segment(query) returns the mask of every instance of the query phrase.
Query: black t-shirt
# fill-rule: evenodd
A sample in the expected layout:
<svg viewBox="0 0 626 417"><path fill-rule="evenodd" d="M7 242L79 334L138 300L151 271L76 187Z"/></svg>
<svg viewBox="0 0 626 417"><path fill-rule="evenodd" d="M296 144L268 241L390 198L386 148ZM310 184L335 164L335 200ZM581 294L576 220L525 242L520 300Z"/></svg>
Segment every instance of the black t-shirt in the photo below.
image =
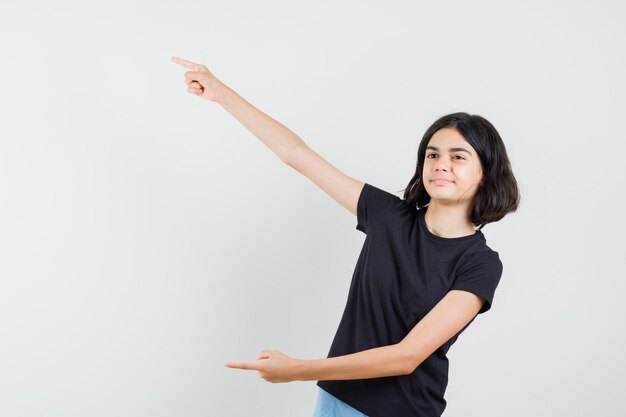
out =
<svg viewBox="0 0 626 417"><path fill-rule="evenodd" d="M502 273L502 265L497 252L488 247L483 233L478 229L475 234L456 238L444 238L433 234L427 228L423 218L428 206L419 209L407 204L403 199L369 184L365 183L357 203L357 229L367 234L354 271L344 312L327 357L341 356L400 342L419 321L452 289L465 290L482 296L486 301L478 314L489 310ZM348 380L319 380L318 386L369 417L440 417L446 406L444 395L448 380L448 360L445 353L472 321L428 357L409 375Z"/></svg>

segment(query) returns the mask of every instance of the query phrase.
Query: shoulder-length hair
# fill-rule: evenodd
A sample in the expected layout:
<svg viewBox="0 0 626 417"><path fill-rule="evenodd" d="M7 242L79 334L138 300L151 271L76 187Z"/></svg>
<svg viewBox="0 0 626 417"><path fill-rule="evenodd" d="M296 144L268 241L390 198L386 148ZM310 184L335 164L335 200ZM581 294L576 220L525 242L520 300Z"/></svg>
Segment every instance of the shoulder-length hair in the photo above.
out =
<svg viewBox="0 0 626 417"><path fill-rule="evenodd" d="M471 215L471 222L480 230L487 224L502 219L506 214L517 211L520 200L520 196L517 182L513 174L503 141L494 126L483 117L462 112L457 112L440 117L427 130L421 140L418 150L416 170L406 189L403 190L405 203L421 208L430 202L430 197L421 180L427 146L434 133L443 128L453 128L457 130L478 154L483 170L483 179L475 195Z"/></svg>

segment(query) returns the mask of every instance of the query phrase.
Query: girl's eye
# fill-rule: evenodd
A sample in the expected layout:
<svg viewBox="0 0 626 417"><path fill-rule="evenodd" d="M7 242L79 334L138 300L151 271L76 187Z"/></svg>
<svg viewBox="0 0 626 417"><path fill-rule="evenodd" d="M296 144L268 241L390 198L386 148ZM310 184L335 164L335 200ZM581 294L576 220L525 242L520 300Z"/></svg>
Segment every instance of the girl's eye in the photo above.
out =
<svg viewBox="0 0 626 417"><path fill-rule="evenodd" d="M426 158L433 159L429 157L433 156L437 156L436 154L432 153L431 154L427 154L426 157ZM465 158L459 155L454 155L453 158L457 157L461 159L461 160L465 160Z"/></svg>

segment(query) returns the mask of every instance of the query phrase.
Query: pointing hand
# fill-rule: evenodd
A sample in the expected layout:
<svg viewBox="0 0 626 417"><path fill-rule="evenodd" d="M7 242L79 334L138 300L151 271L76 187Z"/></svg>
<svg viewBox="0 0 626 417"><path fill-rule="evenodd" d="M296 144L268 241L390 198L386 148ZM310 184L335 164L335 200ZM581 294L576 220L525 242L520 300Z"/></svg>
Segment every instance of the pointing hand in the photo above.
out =
<svg viewBox="0 0 626 417"><path fill-rule="evenodd" d="M298 371L303 361L301 360L292 358L277 350L263 350L257 357L255 362L230 362L225 364L225 367L242 369L247 370L258 370L259 376L269 382L275 383L278 382L289 382L299 380L300 376Z"/></svg>
<svg viewBox="0 0 626 417"><path fill-rule="evenodd" d="M171 60L176 63L186 68L190 69L190 71L185 72L185 82L188 86L187 90L189 93L197 95L209 101L218 102L223 99L223 92L224 84L211 73L206 66L173 56L172 55Z"/></svg>

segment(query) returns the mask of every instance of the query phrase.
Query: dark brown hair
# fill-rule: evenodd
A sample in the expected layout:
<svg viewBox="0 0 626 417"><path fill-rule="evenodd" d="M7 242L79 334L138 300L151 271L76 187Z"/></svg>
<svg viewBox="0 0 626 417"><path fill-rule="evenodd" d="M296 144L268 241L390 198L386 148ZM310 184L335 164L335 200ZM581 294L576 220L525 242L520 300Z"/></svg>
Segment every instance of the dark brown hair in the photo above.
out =
<svg viewBox="0 0 626 417"><path fill-rule="evenodd" d="M443 128L453 128L457 130L478 154L483 170L483 180L476 193L471 213L471 221L480 230L487 224L502 219L506 214L517 211L520 200L520 196L517 182L513 174L503 141L494 126L483 117L462 112L457 112L440 117L428 128L421 140L418 150L416 171L404 192L404 199L406 204L415 205L420 208L430 203L430 197L421 180L427 146L434 133Z"/></svg>

